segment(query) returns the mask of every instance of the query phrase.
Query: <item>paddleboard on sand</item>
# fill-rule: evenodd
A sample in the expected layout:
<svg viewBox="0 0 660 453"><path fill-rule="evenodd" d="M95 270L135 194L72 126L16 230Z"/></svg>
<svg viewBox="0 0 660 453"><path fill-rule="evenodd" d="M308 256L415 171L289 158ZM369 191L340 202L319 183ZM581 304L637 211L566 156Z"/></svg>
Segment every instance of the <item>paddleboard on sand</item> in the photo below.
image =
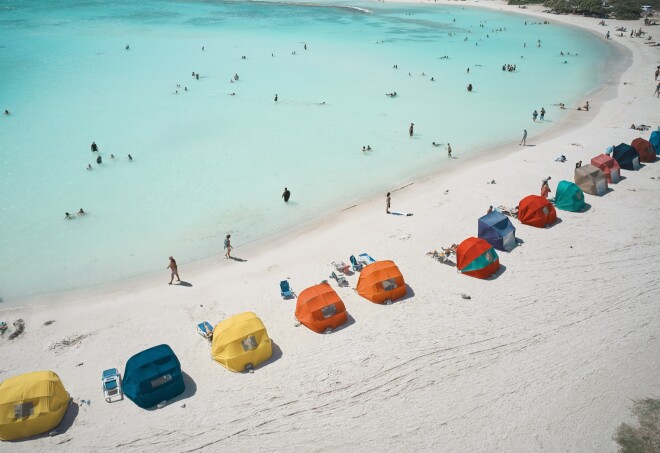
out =
<svg viewBox="0 0 660 453"><path fill-rule="evenodd" d="M394 215L405 216L411 216L414 214L412 213L404 213L396 211L390 211L390 214Z"/></svg>

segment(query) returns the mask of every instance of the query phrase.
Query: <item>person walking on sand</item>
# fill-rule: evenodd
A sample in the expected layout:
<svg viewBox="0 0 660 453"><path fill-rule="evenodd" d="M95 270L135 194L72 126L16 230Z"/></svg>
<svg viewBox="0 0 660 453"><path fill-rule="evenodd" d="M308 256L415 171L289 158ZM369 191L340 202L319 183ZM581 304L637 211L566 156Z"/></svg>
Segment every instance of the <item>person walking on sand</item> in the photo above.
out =
<svg viewBox="0 0 660 453"><path fill-rule="evenodd" d="M658 83L655 90L654 94L656 97L660 97L660 83Z"/></svg>
<svg viewBox="0 0 660 453"><path fill-rule="evenodd" d="M409 133L410 137L412 137L414 133L414 123L410 123L409 129Z"/></svg>
<svg viewBox="0 0 660 453"><path fill-rule="evenodd" d="M233 247L231 245L230 239L231 235L229 234L227 234L224 243L224 249L226 249L225 257L227 258L231 258L231 256L230 254Z"/></svg>
<svg viewBox="0 0 660 453"><path fill-rule="evenodd" d="M288 203L291 193L288 189L286 186L282 195L282 197L286 203Z"/></svg>
<svg viewBox="0 0 660 453"><path fill-rule="evenodd" d="M171 279L169 283L167 284L171 285L175 276L176 276L177 280L177 282L180 282L180 277L179 277L177 264L175 260L171 255L169 258L170 262L166 269L170 269L171 271Z"/></svg>
<svg viewBox="0 0 660 453"><path fill-rule="evenodd" d="M389 214L390 214L391 200L390 192L388 192L386 196L386 213Z"/></svg>
<svg viewBox="0 0 660 453"><path fill-rule="evenodd" d="M448 158L451 158L452 150L451 146L448 142L447 146Z"/></svg>
<svg viewBox="0 0 660 453"><path fill-rule="evenodd" d="M526 146L527 131L525 128L524 131L522 139L519 145L524 146Z"/></svg>

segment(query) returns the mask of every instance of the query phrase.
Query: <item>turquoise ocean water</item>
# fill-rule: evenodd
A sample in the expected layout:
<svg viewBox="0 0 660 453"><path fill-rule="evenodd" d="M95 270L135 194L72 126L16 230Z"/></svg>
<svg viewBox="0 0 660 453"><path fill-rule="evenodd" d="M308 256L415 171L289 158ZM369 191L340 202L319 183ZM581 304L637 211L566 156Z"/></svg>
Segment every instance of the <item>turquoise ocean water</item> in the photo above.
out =
<svg viewBox="0 0 660 453"><path fill-rule="evenodd" d="M223 238L230 231L239 246L336 210L440 168L447 163L445 147L433 147L430 142L451 143L455 157L520 138L523 127L533 136L559 118L558 102L574 105L600 81L611 53L604 41L566 26L525 23L525 17L453 7L368 3L304 4L175 0L114 1L86 0L7 0L0 4L0 110L9 109L12 115L0 117L0 296L6 303L30 295L92 285L165 268L169 254L183 263L222 252ZM546 107L545 123L532 123L531 112ZM97 142L104 163L97 165L89 144ZM89 214L64 221L64 212L74 213L82 207ZM285 185L293 192L287 205L280 198ZM516 73L501 71L502 64L517 64ZM415 137L408 137L409 123L415 122ZM396 90L397 98L384 96ZM369 144L374 151L361 152Z"/></svg>

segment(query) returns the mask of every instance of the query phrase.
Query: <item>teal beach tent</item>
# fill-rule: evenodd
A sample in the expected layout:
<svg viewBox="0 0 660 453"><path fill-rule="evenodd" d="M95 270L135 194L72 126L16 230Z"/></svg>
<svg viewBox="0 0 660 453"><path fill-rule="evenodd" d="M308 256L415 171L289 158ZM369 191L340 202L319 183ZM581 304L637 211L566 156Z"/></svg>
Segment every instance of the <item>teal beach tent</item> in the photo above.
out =
<svg viewBox="0 0 660 453"><path fill-rule="evenodd" d="M554 203L556 207L561 210L573 212L580 212L585 206L584 195L582 190L575 184L566 180L562 180L558 184Z"/></svg>
<svg viewBox="0 0 660 453"><path fill-rule="evenodd" d="M180 363L177 357L169 346L164 343L141 352L133 356L127 361L122 384L125 395L141 408L150 408L163 401L171 399L182 393L185 389Z"/></svg>

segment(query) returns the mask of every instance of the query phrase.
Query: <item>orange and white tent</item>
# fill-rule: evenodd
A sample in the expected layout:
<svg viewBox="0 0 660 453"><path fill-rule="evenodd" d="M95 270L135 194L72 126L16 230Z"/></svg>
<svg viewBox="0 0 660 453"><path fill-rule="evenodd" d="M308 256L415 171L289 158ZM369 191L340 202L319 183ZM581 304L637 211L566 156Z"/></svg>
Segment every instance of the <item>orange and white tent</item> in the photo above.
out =
<svg viewBox="0 0 660 453"><path fill-rule="evenodd" d="M368 265L362 269L357 286L357 291L359 295L375 303L382 304L387 300L394 301L405 296L406 292L405 282L402 274L393 261L389 260L375 262Z"/></svg>
<svg viewBox="0 0 660 453"><path fill-rule="evenodd" d="M347 314L345 306L341 299L328 283L322 283L306 289L299 293L296 306L295 317L304 325L310 329L318 333L322 333L329 329L331 331L344 324L347 320Z"/></svg>
<svg viewBox="0 0 660 453"><path fill-rule="evenodd" d="M553 224L556 220L557 217L555 208L546 198L536 195L529 195L521 200L518 207L518 218L522 223L540 228L543 228Z"/></svg>

